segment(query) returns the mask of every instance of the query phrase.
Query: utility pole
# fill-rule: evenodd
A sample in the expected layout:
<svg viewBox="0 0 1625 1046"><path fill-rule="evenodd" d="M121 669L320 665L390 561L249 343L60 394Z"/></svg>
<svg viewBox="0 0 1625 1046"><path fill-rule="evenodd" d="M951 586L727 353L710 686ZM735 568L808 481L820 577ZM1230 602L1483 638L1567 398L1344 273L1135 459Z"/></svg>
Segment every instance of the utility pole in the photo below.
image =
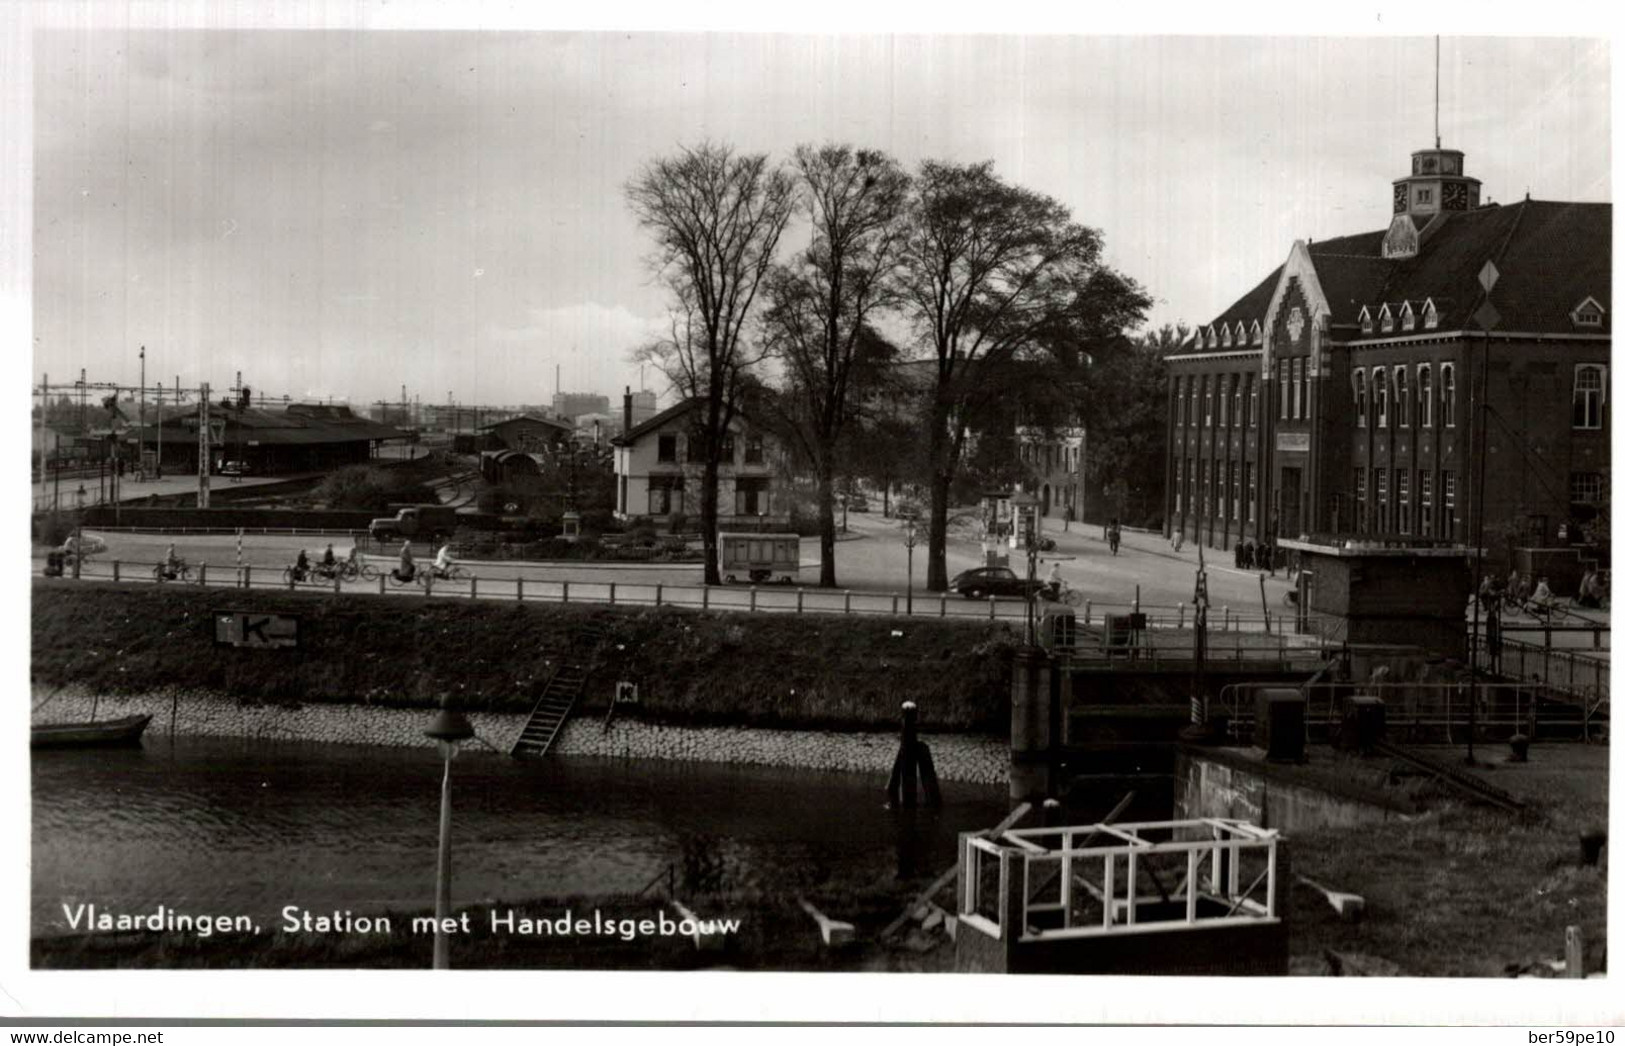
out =
<svg viewBox="0 0 1625 1046"><path fill-rule="evenodd" d="M145 436L145 349L143 344L140 348L139 356L140 360L140 384L138 442L137 462L144 462Z"/></svg>
<svg viewBox="0 0 1625 1046"><path fill-rule="evenodd" d="M41 504L44 504L47 494L47 436L46 417L49 405L49 378L47 373L42 376L40 403L40 420L39 425L40 447L40 486Z"/></svg>
<svg viewBox="0 0 1625 1046"><path fill-rule="evenodd" d="M162 406L163 388L161 380L156 388L156 399L157 425L154 475L156 479L162 479L162 451L163 417Z"/></svg>
<svg viewBox="0 0 1625 1046"><path fill-rule="evenodd" d="M209 470L210 460L209 403L209 385L205 381L201 386L199 410L199 435L198 508L209 508Z"/></svg>

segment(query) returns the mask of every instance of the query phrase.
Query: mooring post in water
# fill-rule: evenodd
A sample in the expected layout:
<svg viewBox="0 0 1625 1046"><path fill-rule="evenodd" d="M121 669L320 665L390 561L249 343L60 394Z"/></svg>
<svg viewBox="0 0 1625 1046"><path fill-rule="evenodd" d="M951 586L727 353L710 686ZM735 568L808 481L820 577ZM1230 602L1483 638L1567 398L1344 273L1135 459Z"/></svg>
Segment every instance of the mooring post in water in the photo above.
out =
<svg viewBox="0 0 1625 1046"><path fill-rule="evenodd" d="M913 808L917 802L919 785L923 785L927 804L933 806L940 805L940 791L933 761L927 746L918 740L917 705L909 700L902 705L902 732L900 744L887 789L889 803L894 807Z"/></svg>

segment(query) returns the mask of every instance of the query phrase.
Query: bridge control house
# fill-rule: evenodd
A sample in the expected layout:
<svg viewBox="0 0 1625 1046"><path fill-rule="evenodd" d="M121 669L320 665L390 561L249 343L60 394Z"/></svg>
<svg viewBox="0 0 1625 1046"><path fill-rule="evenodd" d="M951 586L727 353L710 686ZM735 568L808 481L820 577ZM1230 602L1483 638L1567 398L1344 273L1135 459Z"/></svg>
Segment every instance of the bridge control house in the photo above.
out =
<svg viewBox="0 0 1625 1046"><path fill-rule="evenodd" d="M1194 335L1186 350L1169 357L1165 530L1218 549L1315 533L1357 534L1474 544L1481 476L1486 548L1493 561L1509 547L1578 543L1608 497L1611 327L1611 204L1524 200L1507 205L1484 202L1460 151L1435 147L1412 153L1410 172L1392 183L1392 219L1387 229L1319 241L1296 241L1280 266Z"/></svg>

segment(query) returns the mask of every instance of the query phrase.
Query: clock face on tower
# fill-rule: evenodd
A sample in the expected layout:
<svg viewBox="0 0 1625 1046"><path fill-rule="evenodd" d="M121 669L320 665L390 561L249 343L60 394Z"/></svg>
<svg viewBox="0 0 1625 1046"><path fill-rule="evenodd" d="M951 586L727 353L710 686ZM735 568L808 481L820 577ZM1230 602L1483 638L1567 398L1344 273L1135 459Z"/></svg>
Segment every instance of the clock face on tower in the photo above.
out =
<svg viewBox="0 0 1625 1046"><path fill-rule="evenodd" d="M1393 208L1395 213L1401 213L1408 209L1408 185L1404 184L1399 184L1394 187Z"/></svg>
<svg viewBox="0 0 1625 1046"><path fill-rule="evenodd" d="M1466 210L1468 194L1466 185L1459 183L1446 183L1442 189L1442 207L1447 210Z"/></svg>

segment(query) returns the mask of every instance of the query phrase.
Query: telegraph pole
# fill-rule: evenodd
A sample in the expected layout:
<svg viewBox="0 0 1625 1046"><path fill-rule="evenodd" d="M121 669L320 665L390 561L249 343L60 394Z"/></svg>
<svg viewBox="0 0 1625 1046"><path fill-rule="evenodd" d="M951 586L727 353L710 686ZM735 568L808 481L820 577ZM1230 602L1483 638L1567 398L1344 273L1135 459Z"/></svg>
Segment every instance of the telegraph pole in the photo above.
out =
<svg viewBox="0 0 1625 1046"><path fill-rule="evenodd" d="M40 492L42 505L47 497L47 434L46 417L49 405L49 379L48 374L44 374L42 378L40 404L40 421L39 425L40 445Z"/></svg>
<svg viewBox="0 0 1625 1046"><path fill-rule="evenodd" d="M143 344L140 348L140 390L139 405L138 450L137 460L139 464L144 462L145 434L144 430L145 426L145 349Z"/></svg>
<svg viewBox="0 0 1625 1046"><path fill-rule="evenodd" d="M209 468L210 446L209 417L209 385L205 381L201 386L199 412L198 508L209 508Z"/></svg>

